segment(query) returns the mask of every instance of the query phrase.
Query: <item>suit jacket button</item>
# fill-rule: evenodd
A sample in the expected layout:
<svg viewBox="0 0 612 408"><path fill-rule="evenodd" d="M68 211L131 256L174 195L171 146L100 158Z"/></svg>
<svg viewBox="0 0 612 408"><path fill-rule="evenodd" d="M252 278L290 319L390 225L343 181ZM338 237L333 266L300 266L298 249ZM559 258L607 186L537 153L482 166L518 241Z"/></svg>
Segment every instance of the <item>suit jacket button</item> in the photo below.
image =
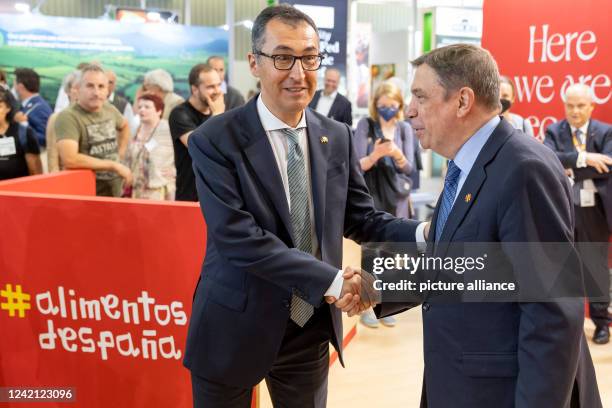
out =
<svg viewBox="0 0 612 408"><path fill-rule="evenodd" d="M430 308L430 304L426 302L424 302L422 306L423 311L428 312Z"/></svg>

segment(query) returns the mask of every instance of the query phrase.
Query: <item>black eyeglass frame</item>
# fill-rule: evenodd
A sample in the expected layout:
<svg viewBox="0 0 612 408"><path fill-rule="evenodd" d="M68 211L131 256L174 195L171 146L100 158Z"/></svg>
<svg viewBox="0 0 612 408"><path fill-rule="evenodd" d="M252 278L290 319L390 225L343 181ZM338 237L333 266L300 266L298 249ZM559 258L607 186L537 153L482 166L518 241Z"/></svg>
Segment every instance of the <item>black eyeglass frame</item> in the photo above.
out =
<svg viewBox="0 0 612 408"><path fill-rule="evenodd" d="M316 71L320 69L322 65L322 61L325 59L326 55L321 53L314 55L310 55L296 56L289 54L275 54L271 55L264 53L260 51L253 51L253 55L260 55L272 59L275 69L283 71L291 70L294 66L297 59L299 59L303 70L308 71ZM319 61L317 68L313 69L309 69L305 67L303 62L303 58L312 57L314 56L318 57ZM293 59L291 65L287 68L277 68L277 57L282 57L290 57Z"/></svg>

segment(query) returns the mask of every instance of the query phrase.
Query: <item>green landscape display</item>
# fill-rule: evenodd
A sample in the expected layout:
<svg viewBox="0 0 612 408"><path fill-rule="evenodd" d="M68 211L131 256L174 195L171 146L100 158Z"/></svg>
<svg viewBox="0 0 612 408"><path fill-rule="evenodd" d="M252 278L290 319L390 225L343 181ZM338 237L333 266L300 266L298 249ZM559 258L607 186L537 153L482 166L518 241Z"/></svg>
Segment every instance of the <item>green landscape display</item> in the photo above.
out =
<svg viewBox="0 0 612 408"><path fill-rule="evenodd" d="M18 67L33 68L41 77L41 95L53 105L55 101L64 76L76 68L79 63L97 61L105 68L113 70L117 76L117 92L132 99L146 72L153 69L161 68L168 71L174 79L175 92L186 96L190 93L187 80L190 67L204 61L211 55L219 55L227 59L228 49L228 33L220 28L188 26L170 24L122 23L110 20L51 17L32 14L0 14L0 67L10 74Z"/></svg>

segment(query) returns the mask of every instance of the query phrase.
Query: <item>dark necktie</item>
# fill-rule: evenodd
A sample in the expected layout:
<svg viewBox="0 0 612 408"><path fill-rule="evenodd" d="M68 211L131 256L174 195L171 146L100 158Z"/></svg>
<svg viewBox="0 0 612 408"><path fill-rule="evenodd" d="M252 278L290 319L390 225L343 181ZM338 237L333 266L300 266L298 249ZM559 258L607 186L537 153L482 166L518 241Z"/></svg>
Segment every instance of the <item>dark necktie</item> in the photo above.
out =
<svg viewBox="0 0 612 408"><path fill-rule="evenodd" d="M442 234L445 224L452 209L453 204L457 189L459 177L461 172L458 166L457 167L451 159L448 164L448 168L445 180L442 200L439 211L436 226L435 242L438 242Z"/></svg>

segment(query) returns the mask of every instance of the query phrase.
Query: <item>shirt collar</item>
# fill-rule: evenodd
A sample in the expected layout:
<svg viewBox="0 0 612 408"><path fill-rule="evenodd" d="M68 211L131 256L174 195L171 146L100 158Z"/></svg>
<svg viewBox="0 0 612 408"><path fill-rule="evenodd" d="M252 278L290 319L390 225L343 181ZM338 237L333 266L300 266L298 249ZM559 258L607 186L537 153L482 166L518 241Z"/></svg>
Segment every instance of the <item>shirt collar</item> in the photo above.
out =
<svg viewBox="0 0 612 408"><path fill-rule="evenodd" d="M497 126L500 122L500 117L496 115L484 125L465 142L456 155L453 161L460 169L462 173L469 174L480 152Z"/></svg>
<svg viewBox="0 0 612 408"><path fill-rule="evenodd" d="M586 135L590 121L591 120L587 120L584 125L579 128L577 128L570 126L572 134L575 134L576 130L579 129L582 133L582 135Z"/></svg>
<svg viewBox="0 0 612 408"><path fill-rule="evenodd" d="M338 93L338 91L334 91L333 93L328 96L325 95L323 91L321 93L322 98L323 97L325 97L331 99L335 99Z"/></svg>
<svg viewBox="0 0 612 408"><path fill-rule="evenodd" d="M108 100L111 102L115 101L114 100L115 95L114 91L109 95Z"/></svg>
<svg viewBox="0 0 612 408"><path fill-rule="evenodd" d="M25 100L21 102L22 104L22 106L26 106L31 100L32 99L37 96L39 95L36 93L29 97L25 99Z"/></svg>
<svg viewBox="0 0 612 408"><path fill-rule="evenodd" d="M307 128L304 111L302 114L300 121L297 126L293 128L285 123L274 115L270 111L266 106L261 97L261 94L257 98L257 111L261 122L263 127L266 132L276 130L288 128L291 129Z"/></svg>

